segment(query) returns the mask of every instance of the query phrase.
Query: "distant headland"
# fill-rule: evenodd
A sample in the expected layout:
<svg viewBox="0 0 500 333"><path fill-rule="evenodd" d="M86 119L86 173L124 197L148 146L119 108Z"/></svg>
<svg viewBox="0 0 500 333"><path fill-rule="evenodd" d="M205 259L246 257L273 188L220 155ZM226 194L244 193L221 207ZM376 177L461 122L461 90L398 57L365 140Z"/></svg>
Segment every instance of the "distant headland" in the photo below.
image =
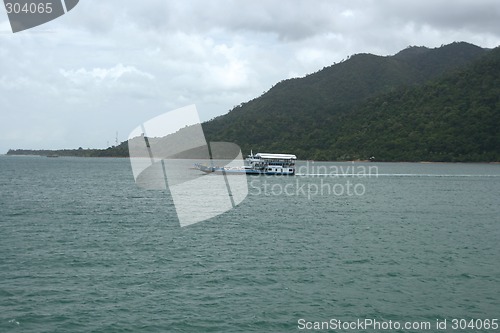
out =
<svg viewBox="0 0 500 333"><path fill-rule="evenodd" d="M75 149L41 150L17 149L10 149L6 155L32 155L36 156L61 157L69 156L76 157L129 157L128 144L126 140L117 146L109 147L105 149L85 149L81 148Z"/></svg>

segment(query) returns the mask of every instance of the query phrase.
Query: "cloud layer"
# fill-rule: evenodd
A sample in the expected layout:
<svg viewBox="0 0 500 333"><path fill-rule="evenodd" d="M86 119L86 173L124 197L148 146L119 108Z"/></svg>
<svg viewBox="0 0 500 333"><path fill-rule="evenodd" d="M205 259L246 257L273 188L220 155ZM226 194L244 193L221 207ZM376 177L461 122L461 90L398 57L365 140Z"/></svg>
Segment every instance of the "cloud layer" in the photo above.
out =
<svg viewBox="0 0 500 333"><path fill-rule="evenodd" d="M125 140L130 130L147 119L176 108L195 103L204 120L227 112L235 105L256 97L280 80L313 72L356 53L367 52L384 55L392 54L409 45L422 45L435 47L455 41L467 41L483 47L500 46L500 2L493 0L463 1L427 1L403 2L394 0L366 1L292 0L288 1L262 0L247 2L226 0L181 2L150 0L146 3L128 0L105 1L83 1L68 14L43 26L18 34L10 33L6 12L0 12L0 154L11 148L104 147L113 141L118 130L120 140Z"/></svg>

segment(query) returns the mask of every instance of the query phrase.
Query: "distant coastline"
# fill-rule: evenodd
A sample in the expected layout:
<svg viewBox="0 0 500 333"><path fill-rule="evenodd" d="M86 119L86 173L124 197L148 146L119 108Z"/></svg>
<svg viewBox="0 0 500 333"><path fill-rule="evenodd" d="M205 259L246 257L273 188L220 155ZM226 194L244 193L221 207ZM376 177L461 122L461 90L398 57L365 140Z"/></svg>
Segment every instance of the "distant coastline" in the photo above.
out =
<svg viewBox="0 0 500 333"><path fill-rule="evenodd" d="M128 145L126 141L120 144L121 145L109 147L105 149L91 149L89 148L85 149L81 148L75 149L66 149L50 150L44 149L40 150L20 149L11 149L4 155L13 156L35 156L68 157L129 157Z"/></svg>
<svg viewBox="0 0 500 333"><path fill-rule="evenodd" d="M57 157L81 157L104 158L129 158L128 146L127 142L123 142L119 146L115 146L104 149L92 149L88 148L49 150L44 149L40 150L20 149L11 149L5 154L0 154L0 156L26 156ZM432 161L426 160L378 160L376 159L372 161L368 160L317 160L303 159L304 161L308 161L313 163L318 162L342 162L365 163L375 162L380 163L411 163L434 164L446 163L489 164L500 164L500 161L462 160L453 161L445 160L441 161L437 160Z"/></svg>

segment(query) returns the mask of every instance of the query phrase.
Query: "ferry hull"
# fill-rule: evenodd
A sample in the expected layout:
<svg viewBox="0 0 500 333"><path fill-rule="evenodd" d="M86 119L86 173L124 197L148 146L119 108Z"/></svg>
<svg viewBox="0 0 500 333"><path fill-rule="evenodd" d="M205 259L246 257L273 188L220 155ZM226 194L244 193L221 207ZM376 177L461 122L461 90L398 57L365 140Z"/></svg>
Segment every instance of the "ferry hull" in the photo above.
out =
<svg viewBox="0 0 500 333"><path fill-rule="evenodd" d="M246 166L236 167L230 167L210 166L199 164L195 164L195 169L198 169L203 172L208 173L222 174L226 175L235 174L264 175L295 175L295 164L296 156L289 154L281 154L259 153L255 154L251 153L245 160L247 164Z"/></svg>
<svg viewBox="0 0 500 333"><path fill-rule="evenodd" d="M251 175L279 175L288 176L286 175L292 176L296 174L293 170L292 172L286 171L281 172L279 171L270 171L254 169L234 168L212 167L205 166L197 164L196 163L195 168L208 174L212 173L220 175L240 175L244 174Z"/></svg>

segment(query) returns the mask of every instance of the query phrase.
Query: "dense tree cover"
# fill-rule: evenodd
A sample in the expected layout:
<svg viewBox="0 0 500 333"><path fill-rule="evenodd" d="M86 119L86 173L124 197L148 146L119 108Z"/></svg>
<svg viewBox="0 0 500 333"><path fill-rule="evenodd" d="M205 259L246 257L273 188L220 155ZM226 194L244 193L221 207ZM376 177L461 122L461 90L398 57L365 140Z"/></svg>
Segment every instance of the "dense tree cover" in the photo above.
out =
<svg viewBox="0 0 500 333"><path fill-rule="evenodd" d="M466 68L415 88L404 88L392 93L377 96L355 110L342 120L342 125L337 127L328 140L325 151L327 159L364 159L374 156L377 160L393 161L397 160L414 161L426 160L431 161L500 161L500 48L497 48Z"/></svg>
<svg viewBox="0 0 500 333"><path fill-rule="evenodd" d="M384 57L367 54L359 54L303 78L283 80L260 97L235 107L229 113L202 124L207 141L224 141L238 143L245 154L250 151L284 152L296 154L301 159L332 160L375 159L385 161L500 161L500 49L486 50L467 43L455 43L438 48L409 47L393 56ZM128 156L128 146L125 142L117 146L102 150L97 149L46 151L29 151L23 150L9 151L9 154L24 154L101 157L106 156ZM172 137L164 142L176 143L176 138Z"/></svg>

